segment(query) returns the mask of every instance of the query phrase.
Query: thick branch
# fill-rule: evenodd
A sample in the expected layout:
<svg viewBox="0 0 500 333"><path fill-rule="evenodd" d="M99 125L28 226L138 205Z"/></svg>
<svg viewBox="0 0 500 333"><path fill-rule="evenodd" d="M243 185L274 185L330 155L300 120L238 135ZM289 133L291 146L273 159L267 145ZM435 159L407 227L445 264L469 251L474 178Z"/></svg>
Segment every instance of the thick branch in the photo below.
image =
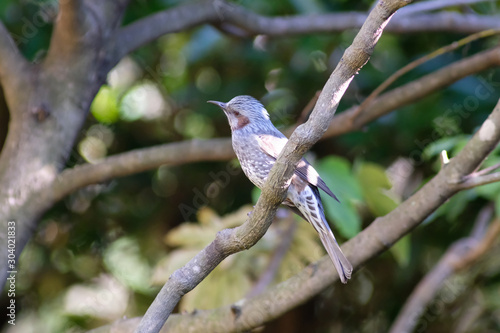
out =
<svg viewBox="0 0 500 333"><path fill-rule="evenodd" d="M237 27L240 35L254 36L261 34L271 36L287 36L323 32L340 32L350 29L359 29L366 19L366 13L353 12L276 17L268 17L257 14L242 7L219 0L213 0L186 4L154 14L130 24L119 31L116 40L120 41L119 49L116 55L117 59L165 34L187 29L204 23L221 24L227 24ZM452 12L440 12L438 13L413 15L411 19L397 17L387 26L386 31L398 33L444 31L471 33L489 29L500 29L500 21L497 16L489 16L470 14L463 14Z"/></svg>
<svg viewBox="0 0 500 333"><path fill-rule="evenodd" d="M68 54L70 51L74 51L77 45L79 45L88 28L88 16L83 0L59 0L59 11L53 33L49 55L53 53L55 57Z"/></svg>
<svg viewBox="0 0 500 333"><path fill-rule="evenodd" d="M58 24L61 30L65 30L69 37L80 36L84 31L84 15L83 11L84 9L82 0L59 0L59 13Z"/></svg>
<svg viewBox="0 0 500 333"><path fill-rule="evenodd" d="M13 98L14 92L24 86L23 82L27 80L29 64L28 63L20 52L15 42L2 22L0 20L0 83L5 93L7 100Z"/></svg>
<svg viewBox="0 0 500 333"><path fill-rule="evenodd" d="M124 27L117 32L117 36L114 38L117 42L116 47L116 59L118 60L124 57L125 55L143 45L147 44L165 34L181 31L217 19L217 13L214 6L211 1L203 1L205 2L190 3L181 5L173 9L166 10L149 16Z"/></svg>
<svg viewBox="0 0 500 333"><path fill-rule="evenodd" d="M339 102L353 77L368 60L384 28L396 10L406 5L407 1L379 1L351 45L347 50L325 86L311 117L306 124L298 127L280 154L269 175L256 206L248 221L241 226L234 229L221 231L213 242L182 268L176 271L166 283L144 316L136 332L159 332L180 298L203 280L213 268L229 254L251 247L264 235L275 216L276 210L285 198L289 181L302 155L323 135L332 119ZM256 327L252 325L248 327L242 326L241 330Z"/></svg>
<svg viewBox="0 0 500 333"><path fill-rule="evenodd" d="M86 0L59 0L59 11L52 36L49 50L46 59L46 63L64 68L71 67L66 62L73 62L78 55L82 53L92 54L91 50L95 50L105 47L109 48L105 51L101 52L98 56L104 58L111 57L109 50L117 41L110 38L121 22L122 16L128 4L129 0L110 1ZM101 70L106 74L114 62L110 59Z"/></svg>
<svg viewBox="0 0 500 333"><path fill-rule="evenodd" d="M500 100L492 113L480 129L458 155L445 165L439 173L416 193L386 216L378 218L358 235L343 245L343 250L356 268L383 252L416 227L430 214L458 191L461 187L451 179L457 178L457 170L465 177L472 166L478 167L500 140L500 127L496 128L488 140L481 139L481 133L489 121L500 125ZM329 285L338 278L329 258L326 256L318 262L306 268L300 273L272 288L264 294L237 302L232 305L213 310L201 311L192 314L172 316L161 332L184 332L203 328L203 332L237 332L259 326L279 316L306 301ZM131 332L137 323L137 319L131 319L98 329L93 333L116 332Z"/></svg>
<svg viewBox="0 0 500 333"><path fill-rule="evenodd" d="M230 141L226 139L214 139L205 141L197 140L187 141L162 145L148 148L135 150L107 158L101 162L94 164L88 164L77 166L72 169L67 169L60 174L51 187L51 191L53 195L51 199L55 202L72 192L80 188L88 185L105 181L114 178L152 169L164 165L178 165L190 162L227 160L234 157Z"/></svg>

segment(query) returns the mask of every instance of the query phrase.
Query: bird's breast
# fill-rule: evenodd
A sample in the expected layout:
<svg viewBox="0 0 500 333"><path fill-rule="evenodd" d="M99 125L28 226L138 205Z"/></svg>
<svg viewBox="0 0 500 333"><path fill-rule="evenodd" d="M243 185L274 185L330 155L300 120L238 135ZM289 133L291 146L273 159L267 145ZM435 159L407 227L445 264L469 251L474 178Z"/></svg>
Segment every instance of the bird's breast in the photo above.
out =
<svg viewBox="0 0 500 333"><path fill-rule="evenodd" d="M262 151L256 140L251 138L252 137L242 138L237 136L233 138L233 147L241 166L245 174L253 184L260 188L264 185L266 179L274 163L274 159Z"/></svg>

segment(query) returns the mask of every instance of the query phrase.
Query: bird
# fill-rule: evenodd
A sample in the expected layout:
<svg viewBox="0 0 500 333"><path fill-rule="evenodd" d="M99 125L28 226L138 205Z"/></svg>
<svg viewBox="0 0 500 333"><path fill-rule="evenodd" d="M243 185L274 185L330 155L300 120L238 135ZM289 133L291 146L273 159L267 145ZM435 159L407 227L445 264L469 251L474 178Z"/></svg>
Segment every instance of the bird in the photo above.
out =
<svg viewBox="0 0 500 333"><path fill-rule="evenodd" d="M216 105L223 110L227 118L231 129L232 145L233 149L247 178L256 186L261 189L264 185L271 169L288 140L272 123L267 112L262 103L253 97L246 95L241 95L233 98L227 103L211 100L206 102ZM282 204L290 207L293 211L311 224L317 232L322 243L333 263L339 275L341 282L345 284L351 277L353 267L340 248L326 219L319 191L320 189L339 202L335 195L321 178L318 173L306 159L301 158L291 179L286 198Z"/></svg>

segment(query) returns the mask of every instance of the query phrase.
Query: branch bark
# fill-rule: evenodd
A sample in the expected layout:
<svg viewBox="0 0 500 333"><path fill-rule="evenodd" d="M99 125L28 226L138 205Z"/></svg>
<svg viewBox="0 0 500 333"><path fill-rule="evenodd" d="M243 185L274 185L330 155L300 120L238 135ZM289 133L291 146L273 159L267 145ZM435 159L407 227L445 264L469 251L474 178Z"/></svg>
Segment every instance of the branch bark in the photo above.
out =
<svg viewBox="0 0 500 333"><path fill-rule="evenodd" d="M287 217L280 219L281 225L285 224L285 228L282 228L279 238L279 243L276 248L266 269L261 275L255 284L245 297L250 298L254 297L264 292L273 281L279 269L284 258L288 252L293 240L297 226L297 222L294 218L293 213L290 210L286 211ZM277 217L280 218L279 213L277 213Z"/></svg>
<svg viewBox="0 0 500 333"><path fill-rule="evenodd" d="M345 51L344 55L328 80L308 121L296 129L278 157L268 177L257 204L248 221L241 226L234 229L224 230L217 234L216 239L183 267L172 274L142 319L136 332L159 332L182 296L198 284L228 255L251 247L264 235L275 216L276 210L285 198L289 181L299 161L305 152L323 135L332 119L342 96L355 75L368 60L384 28L394 13L411 1L388 0L390 1L379 1L368 17L350 47ZM248 327L242 326L239 330L244 330L255 326Z"/></svg>
<svg viewBox="0 0 500 333"><path fill-rule="evenodd" d="M485 227L479 235L472 234L468 237L459 240L453 243L433 269L422 279L409 296L407 301L390 329L389 333L413 332L425 310L428 305L434 298L448 278L471 265L493 245L493 242L500 232L500 221L494 221L486 232ZM484 208L490 211L486 213L481 212L475 225L488 223L492 216L493 210L492 206L487 206Z"/></svg>
<svg viewBox="0 0 500 333"><path fill-rule="evenodd" d="M325 14L319 15L301 15L281 17L269 17L257 14L240 6L220 0L210 0L182 5L158 13L139 20L124 27L118 33L116 40L122 41L117 56L119 58L163 35L191 28L204 23L211 23L217 25L228 24L238 28L238 35L255 36L260 34L270 36L291 36L300 34L341 32L350 29L359 29L367 17L366 13L354 12ZM394 18L385 30L396 33L445 31L467 33L475 33L483 30L500 28L500 20L495 16L490 16L449 12L441 12L437 13L413 15L411 19L398 17Z"/></svg>
<svg viewBox="0 0 500 333"><path fill-rule="evenodd" d="M378 218L359 234L344 244L343 249L353 266L357 268L388 249L401 238L415 228L431 213L461 189L457 181L477 168L500 141L500 99L492 113L459 154L444 165L440 172L417 192L386 216ZM298 274L274 287L265 293L252 298L241 300L231 305L212 310L200 311L184 315L173 315L161 331L170 333L203 330L203 332L238 332L261 326L306 301L339 278L326 255L318 262L309 266ZM132 332L138 321L136 317L94 330L92 333L112 332L117 333ZM490 123L496 124L491 137L484 139L484 131L490 131Z"/></svg>
<svg viewBox="0 0 500 333"><path fill-rule="evenodd" d="M188 162L205 161L214 161L227 160L234 157L230 140L224 139L214 139L210 140L194 140L168 144L142 149L135 150L113 156L95 164L85 164L69 169L64 170L53 183L50 193L52 193L51 201L56 202L72 192L80 188L88 185L105 181L114 178L152 169L164 165L180 165Z"/></svg>
<svg viewBox="0 0 500 333"><path fill-rule="evenodd" d="M421 13L431 11L452 7L456 7L470 5L483 2L492 2L495 0L433 0L429 1L425 1L416 3L401 10L400 14L401 16L414 15L417 13Z"/></svg>
<svg viewBox="0 0 500 333"><path fill-rule="evenodd" d="M355 117L364 109L376 98L391 85L402 76L426 62L439 56L457 49L478 39L500 34L500 30L488 30L470 35L462 39L440 48L428 54L409 63L395 72L390 76L375 89L370 94L358 107L354 115L353 116Z"/></svg>
<svg viewBox="0 0 500 333"><path fill-rule="evenodd" d="M430 32L450 32L468 34L476 33L485 30L500 28L500 23L495 15L487 16L489 15L464 14L453 12L439 12L437 13L421 14L409 17L407 16L401 18L389 26L390 31L394 33L407 33Z"/></svg>
<svg viewBox="0 0 500 333"><path fill-rule="evenodd" d="M465 190L466 189L474 188L475 187L489 184L500 181L500 172L496 172L494 173L488 174L480 176L475 176L473 175L462 182L460 184L461 189Z"/></svg>
<svg viewBox="0 0 500 333"><path fill-rule="evenodd" d="M10 34L2 22L0 20L0 84L4 91L6 98L14 102L15 97L15 92L23 86L29 75L29 65L25 58L23 57ZM12 117L16 117L13 113Z"/></svg>
<svg viewBox="0 0 500 333"><path fill-rule="evenodd" d="M485 70L493 67L500 66L500 47L494 48L455 62L441 69L416 80L394 89L381 95L366 106L360 114L357 114L358 106L354 106L338 115L325 134L326 137L339 135L362 128L365 124L394 110L419 100L435 91L451 84L465 77ZM493 91L488 91L488 87L481 87L482 89L475 88L474 95L479 98L484 97L484 93L492 95Z"/></svg>
<svg viewBox="0 0 500 333"><path fill-rule="evenodd" d="M57 18L57 23L54 28L54 31L52 35L51 45L47 58L50 59L59 60L63 55L66 60L81 49L86 44L81 42L85 38L90 41L94 37L86 34L93 29L96 30L99 22L90 22L93 17L87 13L87 7L82 0L59 0L59 10Z"/></svg>

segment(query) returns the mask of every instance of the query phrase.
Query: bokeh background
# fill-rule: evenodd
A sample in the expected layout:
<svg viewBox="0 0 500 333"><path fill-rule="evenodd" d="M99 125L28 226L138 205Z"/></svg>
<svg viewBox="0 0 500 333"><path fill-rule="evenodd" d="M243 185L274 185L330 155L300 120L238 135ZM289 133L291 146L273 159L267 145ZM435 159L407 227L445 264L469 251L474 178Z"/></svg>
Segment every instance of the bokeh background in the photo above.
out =
<svg viewBox="0 0 500 333"><path fill-rule="evenodd" d="M218 230L243 224L259 193L240 171L237 160L224 162L205 162L157 169L85 188L62 200L41 219L39 229L24 251L19 262L17 288L18 314L15 326L4 325L3 332L83 332L123 317L142 316L167 277L211 241ZM67 166L94 162L117 153L182 140L228 137L231 133L224 114L206 100L227 101L236 95L249 94L261 100L266 106L275 125L283 131L297 123L306 106L327 79L357 31L276 38L240 38L224 34L212 26L206 25L186 31L167 35L131 54L117 65L98 94ZM500 74L496 68L465 79L371 123L359 131L320 141L307 156L343 203L323 198L331 225L341 242L354 236L377 217L385 215L433 176L440 169L439 154L445 148L452 157L486 118L499 98ZM500 207L500 183L460 192L390 250L360 269L346 287L337 284L261 329L265 332L386 332L415 285L432 269L453 242L469 235L480 211L490 211L496 217ZM181 312L215 308L260 292L296 273L325 254L311 226L283 209L265 237L254 248L226 259L202 284L184 298L177 311ZM448 332L466 328L468 332L500 332L500 253L498 246L468 270L450 278L429 308L420 326L422 332ZM362 102L366 96L390 75L408 63L465 36L447 33L383 34L370 61L354 79L337 112ZM25 56L35 62L44 57L57 9L56 1L6 0L0 1L0 17L19 43ZM368 10L373 1L280 1L240 1L236 3L266 16ZM499 44L498 36L477 41L428 62L398 80L392 87L404 84L462 58ZM132 1L125 18L125 24L182 2L173 0ZM476 13L492 15L500 12L498 1L471 6ZM479 86L493 90L490 97L475 104L468 104ZM0 105L0 147L5 135L8 116L5 105ZM499 162L500 152L495 152L487 163ZM3 294L0 305L7 306L7 296ZM271 274L269 281L261 280L264 273ZM280 264L272 267L273 258Z"/></svg>

